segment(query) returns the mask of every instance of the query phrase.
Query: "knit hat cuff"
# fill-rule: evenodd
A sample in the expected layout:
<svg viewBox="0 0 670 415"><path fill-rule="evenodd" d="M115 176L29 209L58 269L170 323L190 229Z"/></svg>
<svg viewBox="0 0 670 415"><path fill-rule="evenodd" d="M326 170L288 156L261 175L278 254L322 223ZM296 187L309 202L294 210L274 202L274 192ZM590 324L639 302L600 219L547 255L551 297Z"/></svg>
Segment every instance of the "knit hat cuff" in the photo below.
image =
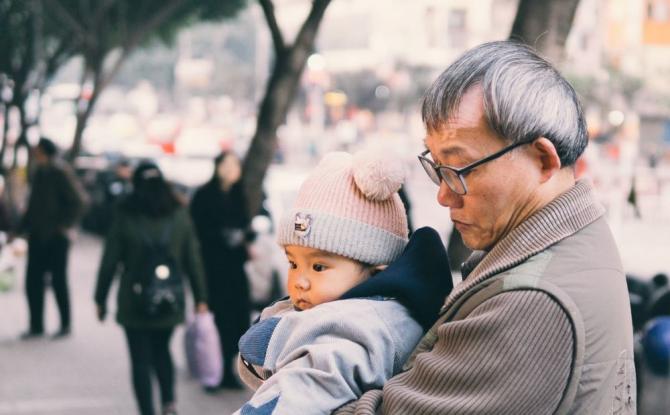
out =
<svg viewBox="0 0 670 415"><path fill-rule="evenodd" d="M407 243L407 239L371 225L347 218L308 210L293 210L281 221L278 231L278 243L283 246L288 245L295 245L308 247L343 256L357 261L372 265L390 264L400 255Z"/></svg>

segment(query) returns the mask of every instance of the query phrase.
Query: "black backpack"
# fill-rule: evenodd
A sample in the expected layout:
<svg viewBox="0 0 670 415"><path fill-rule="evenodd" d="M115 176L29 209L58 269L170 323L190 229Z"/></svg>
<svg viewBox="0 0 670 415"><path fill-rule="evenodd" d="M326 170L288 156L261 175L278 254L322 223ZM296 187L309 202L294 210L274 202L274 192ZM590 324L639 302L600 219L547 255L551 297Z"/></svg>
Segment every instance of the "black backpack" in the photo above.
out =
<svg viewBox="0 0 670 415"><path fill-rule="evenodd" d="M169 244L173 223L171 222L163 231L160 240L154 242L140 225L138 229L144 242L143 251L142 277L139 302L145 314L149 317L158 318L178 314L184 311L184 293L183 276L176 261L169 248Z"/></svg>

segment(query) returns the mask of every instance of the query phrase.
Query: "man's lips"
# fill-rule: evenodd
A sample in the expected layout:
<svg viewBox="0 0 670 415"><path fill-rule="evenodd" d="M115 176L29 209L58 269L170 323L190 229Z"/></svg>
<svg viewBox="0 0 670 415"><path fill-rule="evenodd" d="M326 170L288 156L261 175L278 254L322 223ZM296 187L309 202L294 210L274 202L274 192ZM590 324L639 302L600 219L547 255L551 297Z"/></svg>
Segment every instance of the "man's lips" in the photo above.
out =
<svg viewBox="0 0 670 415"><path fill-rule="evenodd" d="M453 223L455 228L460 232L462 233L465 230L470 226L469 224L456 220L452 220Z"/></svg>

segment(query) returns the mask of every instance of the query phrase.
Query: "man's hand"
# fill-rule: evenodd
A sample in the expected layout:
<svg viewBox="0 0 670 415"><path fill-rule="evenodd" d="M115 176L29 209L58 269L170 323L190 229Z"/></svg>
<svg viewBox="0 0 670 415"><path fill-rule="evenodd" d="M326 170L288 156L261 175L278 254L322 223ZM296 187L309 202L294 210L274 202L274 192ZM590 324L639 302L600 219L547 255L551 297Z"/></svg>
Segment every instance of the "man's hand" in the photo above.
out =
<svg viewBox="0 0 670 415"><path fill-rule="evenodd" d="M106 314L106 308L100 305L96 305L96 311L97 317L100 322L102 322L105 320Z"/></svg>
<svg viewBox="0 0 670 415"><path fill-rule="evenodd" d="M201 302L196 304L196 313L199 314L203 314L208 312L209 311L207 303Z"/></svg>

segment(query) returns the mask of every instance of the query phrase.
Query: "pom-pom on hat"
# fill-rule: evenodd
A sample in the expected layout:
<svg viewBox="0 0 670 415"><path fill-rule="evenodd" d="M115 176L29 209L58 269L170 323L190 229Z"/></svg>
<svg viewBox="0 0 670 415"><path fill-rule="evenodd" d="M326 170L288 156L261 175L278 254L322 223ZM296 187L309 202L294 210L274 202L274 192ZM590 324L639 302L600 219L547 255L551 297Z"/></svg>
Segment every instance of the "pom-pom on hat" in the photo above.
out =
<svg viewBox="0 0 670 415"><path fill-rule="evenodd" d="M398 257L408 242L408 227L405 209L397 192L404 182L405 172L401 162L392 157L368 150L353 155L342 152L328 153L301 186L293 207L281 222L278 231L278 241L280 245L296 245L314 248L372 265L388 264Z"/></svg>

